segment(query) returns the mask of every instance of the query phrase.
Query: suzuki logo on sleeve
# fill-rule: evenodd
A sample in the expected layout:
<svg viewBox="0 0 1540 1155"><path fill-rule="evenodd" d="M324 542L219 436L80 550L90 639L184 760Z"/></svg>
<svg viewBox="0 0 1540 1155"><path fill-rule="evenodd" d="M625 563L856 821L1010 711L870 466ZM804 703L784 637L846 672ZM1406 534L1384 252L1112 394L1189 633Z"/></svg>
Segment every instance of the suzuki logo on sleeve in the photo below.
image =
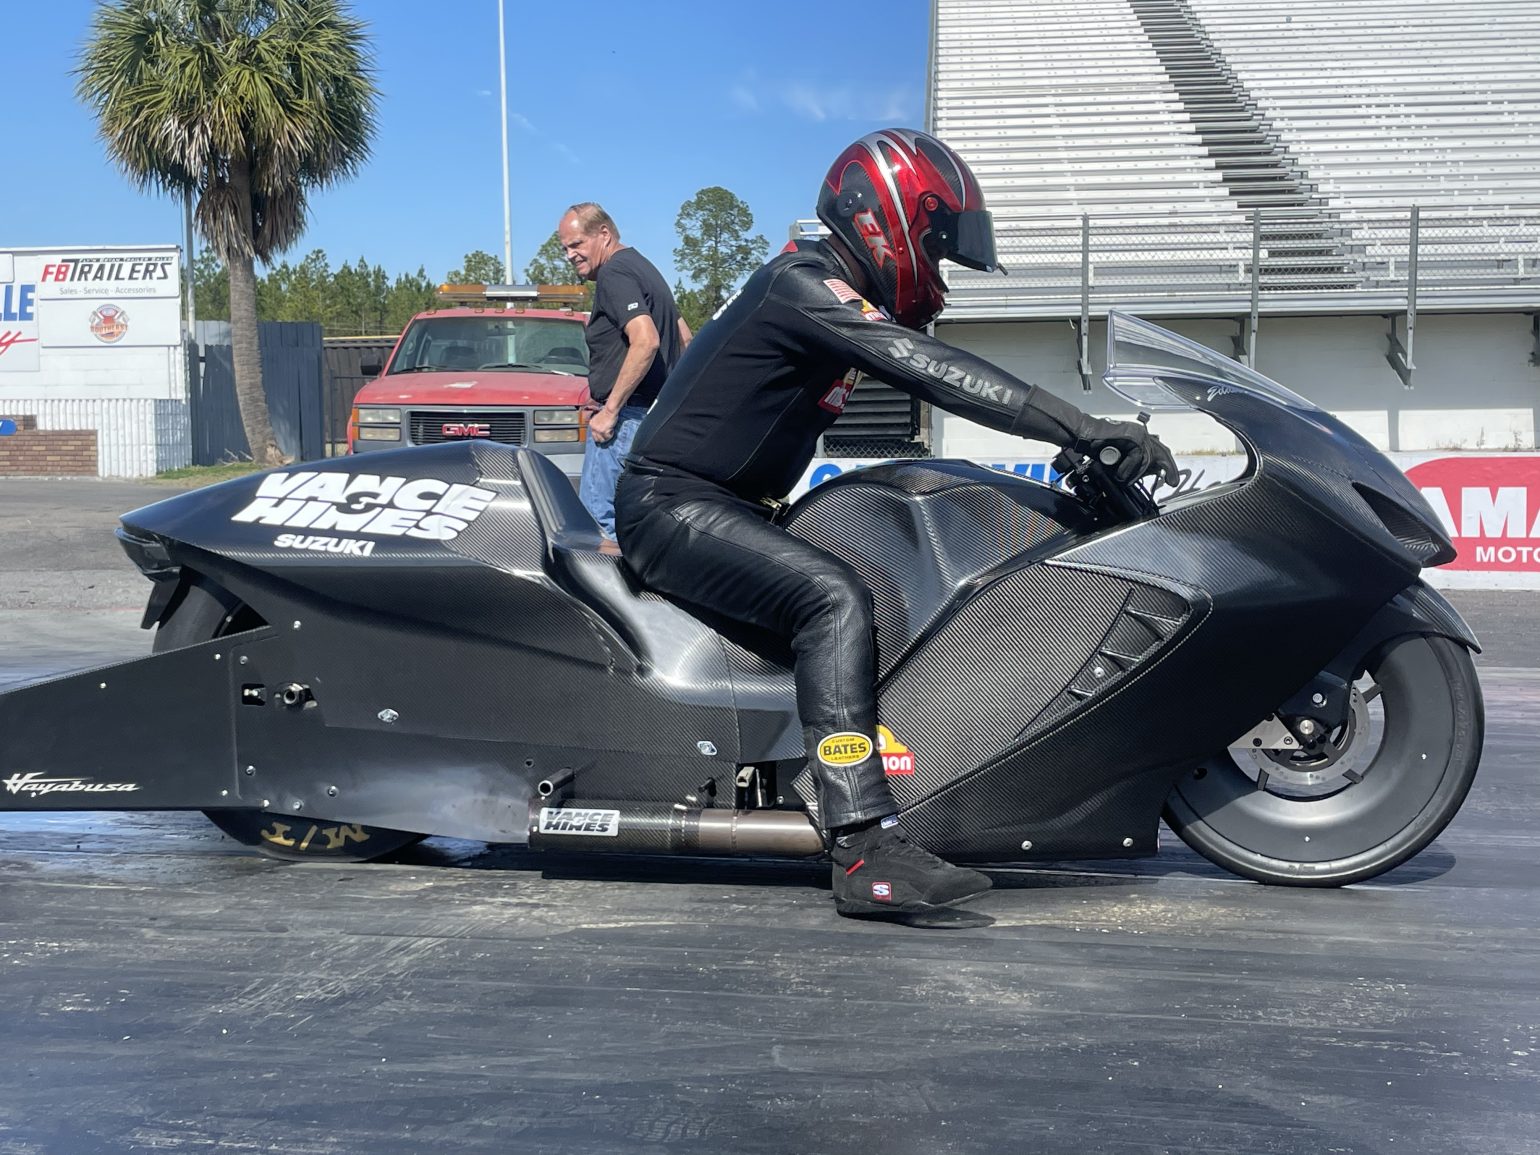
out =
<svg viewBox="0 0 1540 1155"><path fill-rule="evenodd" d="M913 341L907 338L898 338L889 345L887 354L895 360L903 362L949 386L955 386L965 393L1007 409L1018 409L1023 401L1010 386L980 377L918 351Z"/></svg>
<svg viewBox="0 0 1540 1155"><path fill-rule="evenodd" d="M441 427L441 435L447 438L491 438L491 433L490 423L466 423L446 422Z"/></svg>

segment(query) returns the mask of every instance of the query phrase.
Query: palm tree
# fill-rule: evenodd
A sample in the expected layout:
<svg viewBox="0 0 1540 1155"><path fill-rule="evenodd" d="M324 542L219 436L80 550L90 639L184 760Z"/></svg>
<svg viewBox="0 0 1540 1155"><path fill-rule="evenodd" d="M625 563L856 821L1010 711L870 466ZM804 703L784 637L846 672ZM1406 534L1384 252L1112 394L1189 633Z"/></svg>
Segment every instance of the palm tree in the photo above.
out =
<svg viewBox="0 0 1540 1155"><path fill-rule="evenodd" d="M76 75L78 95L95 111L109 155L140 188L194 198L197 227L229 271L230 318L237 397L253 460L266 466L282 463L263 393L257 337L255 260L266 262L298 241L305 228L308 191L354 176L368 156L377 96L365 28L339 0L116 0L99 8Z"/></svg>

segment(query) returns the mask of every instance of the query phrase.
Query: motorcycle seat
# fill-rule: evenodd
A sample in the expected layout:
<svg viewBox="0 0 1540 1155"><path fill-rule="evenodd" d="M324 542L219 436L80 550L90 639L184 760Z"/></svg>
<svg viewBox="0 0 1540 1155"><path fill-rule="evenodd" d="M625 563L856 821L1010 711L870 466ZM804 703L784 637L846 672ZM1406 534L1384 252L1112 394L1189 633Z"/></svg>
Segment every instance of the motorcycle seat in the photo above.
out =
<svg viewBox="0 0 1540 1155"><path fill-rule="evenodd" d="M790 652L772 638L733 623L706 618L644 588L580 501L567 477L546 456L522 449L518 452L519 472L548 543L548 573L553 582L598 615L613 629L642 667L665 670L676 678L730 678L741 693L793 700Z"/></svg>

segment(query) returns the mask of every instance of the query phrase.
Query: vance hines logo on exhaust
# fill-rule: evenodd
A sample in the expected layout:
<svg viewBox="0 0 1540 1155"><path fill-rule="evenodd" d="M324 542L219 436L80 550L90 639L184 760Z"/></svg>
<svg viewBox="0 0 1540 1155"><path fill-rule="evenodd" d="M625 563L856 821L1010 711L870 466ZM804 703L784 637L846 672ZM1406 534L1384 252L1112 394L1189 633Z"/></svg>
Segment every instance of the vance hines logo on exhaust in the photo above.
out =
<svg viewBox="0 0 1540 1155"><path fill-rule="evenodd" d="M230 519L234 522L393 537L406 537L436 541L450 541L474 522L496 496L492 490L430 478L412 478L336 472L299 471L264 475L253 500ZM304 535L283 535L285 547L345 552L342 548L313 544L337 539Z"/></svg>
<svg viewBox="0 0 1540 1155"><path fill-rule="evenodd" d="M570 835L614 837L618 835L619 812L615 810L572 808L542 808L539 813L538 832L544 835Z"/></svg>

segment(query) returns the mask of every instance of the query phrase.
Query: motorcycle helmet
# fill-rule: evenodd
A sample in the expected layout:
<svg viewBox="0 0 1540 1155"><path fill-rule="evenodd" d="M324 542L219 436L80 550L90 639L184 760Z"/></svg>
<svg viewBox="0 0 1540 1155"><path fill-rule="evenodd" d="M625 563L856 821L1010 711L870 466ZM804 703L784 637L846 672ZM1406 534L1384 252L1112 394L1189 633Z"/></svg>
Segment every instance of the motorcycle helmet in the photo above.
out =
<svg viewBox="0 0 1540 1155"><path fill-rule="evenodd" d="M886 129L869 134L845 149L828 172L817 202L817 217L841 240L869 274L874 299L900 324L919 330L940 313L947 288L938 264L944 258L980 271L993 272L997 267L992 221L978 183L966 163L952 149L930 135L909 129Z"/></svg>

